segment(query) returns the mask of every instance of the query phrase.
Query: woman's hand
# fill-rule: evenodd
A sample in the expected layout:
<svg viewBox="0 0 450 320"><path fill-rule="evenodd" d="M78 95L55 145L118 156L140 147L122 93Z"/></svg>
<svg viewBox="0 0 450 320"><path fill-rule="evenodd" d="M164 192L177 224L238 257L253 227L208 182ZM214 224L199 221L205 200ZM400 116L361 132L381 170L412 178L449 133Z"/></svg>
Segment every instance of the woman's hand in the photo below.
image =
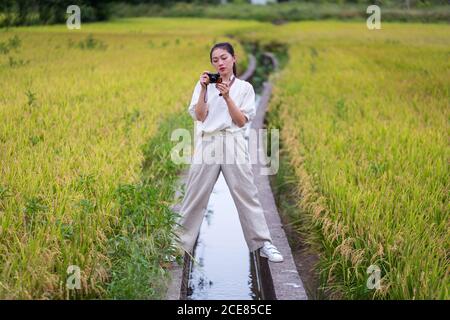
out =
<svg viewBox="0 0 450 320"><path fill-rule="evenodd" d="M209 77L207 73L209 73L209 71L205 71L201 74L200 79L200 83L203 88L206 88L209 83Z"/></svg>
<svg viewBox="0 0 450 320"><path fill-rule="evenodd" d="M225 99L229 97L229 85L226 83L216 83L216 87L220 92L223 97Z"/></svg>

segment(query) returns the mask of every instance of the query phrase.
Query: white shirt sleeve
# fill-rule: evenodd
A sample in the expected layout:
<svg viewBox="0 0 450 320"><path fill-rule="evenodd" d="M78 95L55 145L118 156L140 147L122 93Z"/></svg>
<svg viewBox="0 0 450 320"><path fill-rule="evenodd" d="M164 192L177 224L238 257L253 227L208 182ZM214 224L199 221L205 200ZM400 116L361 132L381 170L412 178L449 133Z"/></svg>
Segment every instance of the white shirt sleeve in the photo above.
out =
<svg viewBox="0 0 450 320"><path fill-rule="evenodd" d="M197 104L200 94L201 90L201 86L200 81L197 81L197 83L194 89L194 90L191 101L189 106L188 111L193 119L196 121L198 121L198 120L195 113L195 108Z"/></svg>
<svg viewBox="0 0 450 320"><path fill-rule="evenodd" d="M244 96L242 105L240 109L248 119L248 122L252 121L256 113L256 107L255 92L253 86L249 83L247 91Z"/></svg>

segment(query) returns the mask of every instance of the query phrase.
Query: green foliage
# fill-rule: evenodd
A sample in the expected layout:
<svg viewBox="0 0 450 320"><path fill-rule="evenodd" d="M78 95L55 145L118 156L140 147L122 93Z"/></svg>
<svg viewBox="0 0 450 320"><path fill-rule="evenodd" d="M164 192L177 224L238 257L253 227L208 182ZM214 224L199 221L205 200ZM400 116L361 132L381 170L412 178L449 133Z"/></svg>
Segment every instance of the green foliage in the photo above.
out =
<svg viewBox="0 0 450 320"><path fill-rule="evenodd" d="M353 1L349 0L319 1L291 1L276 3L270 3L266 5L253 5L239 1L232 1L224 5L217 5L192 2L190 3L182 1L162 5L157 2L133 4L122 2L111 4L111 12L113 17L150 16L183 17L195 17L225 19L246 19L270 22L279 24L294 21L333 19L342 20L366 20L368 16L366 10L368 5L373 3L382 6L382 21L435 22L439 21L446 22L450 21L450 12L448 3L444 1L411 1L409 10L405 5L406 1Z"/></svg>

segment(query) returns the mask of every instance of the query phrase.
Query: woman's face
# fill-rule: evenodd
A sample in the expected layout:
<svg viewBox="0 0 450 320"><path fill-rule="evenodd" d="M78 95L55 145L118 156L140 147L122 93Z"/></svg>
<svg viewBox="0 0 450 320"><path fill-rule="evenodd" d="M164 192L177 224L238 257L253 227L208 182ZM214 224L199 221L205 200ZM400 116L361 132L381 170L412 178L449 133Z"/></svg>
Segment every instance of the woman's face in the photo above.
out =
<svg viewBox="0 0 450 320"><path fill-rule="evenodd" d="M217 48L213 51L212 56L212 65L213 65L219 74L223 75L227 75L233 72L233 65L236 59L226 50L221 48Z"/></svg>

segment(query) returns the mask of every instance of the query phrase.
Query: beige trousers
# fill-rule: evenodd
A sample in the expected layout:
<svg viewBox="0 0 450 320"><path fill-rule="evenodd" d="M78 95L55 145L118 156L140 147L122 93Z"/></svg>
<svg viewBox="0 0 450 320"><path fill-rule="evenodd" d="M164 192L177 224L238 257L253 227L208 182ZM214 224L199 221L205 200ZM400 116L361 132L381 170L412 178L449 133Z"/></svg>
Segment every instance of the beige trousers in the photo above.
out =
<svg viewBox="0 0 450 320"><path fill-rule="evenodd" d="M180 244L184 250L192 253L205 213L211 193L221 170L237 209L244 236L250 252L252 252L262 247L265 241L272 241L254 181L251 162L250 161L247 141L244 136L244 131L241 130L237 132L221 131L199 135L195 144L193 159L189 170L184 197L181 206L176 234L179 236Z"/></svg>

